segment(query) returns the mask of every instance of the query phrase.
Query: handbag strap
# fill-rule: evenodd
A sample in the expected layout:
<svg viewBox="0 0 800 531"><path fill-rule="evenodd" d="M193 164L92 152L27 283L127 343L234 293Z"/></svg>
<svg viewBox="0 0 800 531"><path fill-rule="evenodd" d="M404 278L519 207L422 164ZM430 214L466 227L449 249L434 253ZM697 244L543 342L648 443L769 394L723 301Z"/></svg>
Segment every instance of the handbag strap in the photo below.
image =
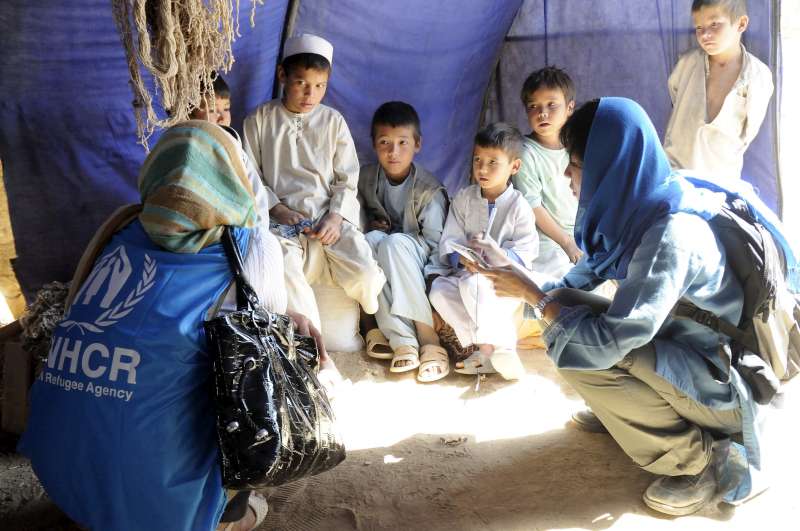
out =
<svg viewBox="0 0 800 531"><path fill-rule="evenodd" d="M227 257L230 268L234 275L234 281L236 285L237 310L245 310L249 309L253 310L260 307L260 301L255 291L244 275L243 260L239 249L233 237L233 232L231 226L225 226L221 240Z"/></svg>

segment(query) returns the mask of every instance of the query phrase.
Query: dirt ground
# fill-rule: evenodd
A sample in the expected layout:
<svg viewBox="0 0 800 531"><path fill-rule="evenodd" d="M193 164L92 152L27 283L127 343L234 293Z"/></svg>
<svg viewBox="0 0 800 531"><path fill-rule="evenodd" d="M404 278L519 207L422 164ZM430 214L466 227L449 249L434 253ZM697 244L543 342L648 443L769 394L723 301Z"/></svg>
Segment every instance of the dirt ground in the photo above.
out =
<svg viewBox="0 0 800 531"><path fill-rule="evenodd" d="M654 477L633 465L608 435L579 432L566 422L571 412L581 408L582 402L557 376L542 350L523 352L527 375L520 382L504 382L495 375L478 382L476 378L452 374L438 384L418 385L411 375L390 375L386 363L369 360L361 353L337 353L333 356L346 380L334 402L348 450L347 461L328 473L267 492L271 511L261 530L362 530L385 529L477 530L604 529L626 530L659 529L755 529L768 523L770 530L797 529L800 513L795 478L800 477L795 443L798 405L797 392L790 393L787 408L775 412L772 425L781 427L781 445L770 453L777 463L771 490L738 508L716 503L696 515L682 518L663 517L649 511L641 502L641 493ZM25 459L7 452L14 442L8 438L0 442L6 452L0 455L0 529L75 529L48 501Z"/></svg>

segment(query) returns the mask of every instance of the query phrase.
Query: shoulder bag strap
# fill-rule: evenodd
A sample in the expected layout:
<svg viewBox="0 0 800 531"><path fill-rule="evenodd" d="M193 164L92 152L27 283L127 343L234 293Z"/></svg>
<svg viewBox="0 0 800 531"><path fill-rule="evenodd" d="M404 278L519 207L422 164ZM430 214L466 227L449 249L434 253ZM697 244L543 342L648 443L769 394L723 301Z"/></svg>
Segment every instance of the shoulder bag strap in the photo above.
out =
<svg viewBox="0 0 800 531"><path fill-rule="evenodd" d="M255 309L260 307L260 302L255 291L247 280L244 274L243 260L239 249L233 237L231 226L226 226L223 232L222 239L223 246L225 250L229 265L234 275L234 280L236 284L236 288L237 310Z"/></svg>

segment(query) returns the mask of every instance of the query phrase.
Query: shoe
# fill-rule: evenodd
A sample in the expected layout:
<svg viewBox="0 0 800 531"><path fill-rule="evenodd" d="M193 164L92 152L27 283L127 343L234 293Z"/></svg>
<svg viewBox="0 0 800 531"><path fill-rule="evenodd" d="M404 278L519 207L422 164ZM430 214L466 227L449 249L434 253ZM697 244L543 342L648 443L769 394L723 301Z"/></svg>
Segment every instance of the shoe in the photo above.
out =
<svg viewBox="0 0 800 531"><path fill-rule="evenodd" d="M608 433L608 431L591 409L585 409L572 414L571 420L580 430L593 433Z"/></svg>
<svg viewBox="0 0 800 531"><path fill-rule="evenodd" d="M654 481L643 494L643 502L653 510L666 514L677 516L689 515L696 512L713 499L717 491L718 485L716 474L716 459L712 456L709 463L703 471L697 475L671 476L663 476Z"/></svg>

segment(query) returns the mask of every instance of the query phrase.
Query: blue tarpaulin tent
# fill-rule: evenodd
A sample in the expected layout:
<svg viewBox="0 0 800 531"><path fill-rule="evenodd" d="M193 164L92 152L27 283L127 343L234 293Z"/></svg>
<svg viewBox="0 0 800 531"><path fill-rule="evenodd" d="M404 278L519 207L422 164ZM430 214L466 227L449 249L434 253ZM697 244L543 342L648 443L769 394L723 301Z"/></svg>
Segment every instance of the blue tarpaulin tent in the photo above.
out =
<svg viewBox="0 0 800 531"><path fill-rule="evenodd" d="M504 120L526 128L517 92L526 74L549 63L565 68L577 81L579 101L606 95L630 96L643 104L662 134L671 108L665 81L679 54L696 45L691 27L690 0L406 0L402 2L376 2L364 0L267 0L257 8L254 27L248 27L250 1L241 2L241 36L234 45L235 65L226 77L232 89L234 126L240 126L245 115L275 94L274 74L282 41L289 34L316 33L334 43L334 67L325 102L341 111L349 123L362 161L372 160L368 126L373 110L384 101L398 99L412 103L421 114L424 142L419 158L454 192L467 181L472 136L482 121ZM116 206L138 200L135 178L146 151L137 142L126 63L108 0L67 0L58 4L5 0L0 9L0 153L18 257L13 266L28 299L45 281L69 279L83 248L98 226ZM743 175L759 189L766 203L781 213L776 154L775 98L758 137L749 150ZM751 23L746 35L746 46L779 74L776 0L749 0Z"/></svg>

